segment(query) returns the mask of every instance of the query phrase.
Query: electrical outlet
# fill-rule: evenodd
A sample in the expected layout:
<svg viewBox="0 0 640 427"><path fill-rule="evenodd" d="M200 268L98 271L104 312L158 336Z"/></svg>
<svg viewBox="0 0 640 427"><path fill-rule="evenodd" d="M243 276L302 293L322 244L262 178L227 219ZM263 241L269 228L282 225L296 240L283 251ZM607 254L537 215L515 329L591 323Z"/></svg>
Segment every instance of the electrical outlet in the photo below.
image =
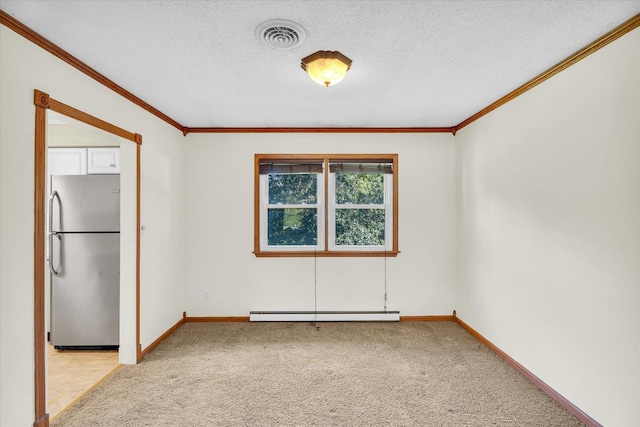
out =
<svg viewBox="0 0 640 427"><path fill-rule="evenodd" d="M211 299L211 295L209 290L205 290L204 292L203 290L203 300L206 301L210 301Z"/></svg>

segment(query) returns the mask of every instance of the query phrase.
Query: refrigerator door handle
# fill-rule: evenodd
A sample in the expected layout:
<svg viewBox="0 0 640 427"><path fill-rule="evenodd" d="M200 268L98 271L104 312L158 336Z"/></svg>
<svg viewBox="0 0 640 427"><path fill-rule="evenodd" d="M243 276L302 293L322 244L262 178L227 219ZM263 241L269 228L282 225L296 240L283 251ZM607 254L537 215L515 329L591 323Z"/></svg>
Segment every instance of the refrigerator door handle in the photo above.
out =
<svg viewBox="0 0 640 427"><path fill-rule="evenodd" d="M49 225L48 241L49 251L49 266L50 270L53 275L58 276L60 272L55 270L53 260L53 236L56 236L60 241L60 236L57 231L52 231L53 225L53 204L54 198L58 198L60 201L57 191L54 191L51 195L49 199Z"/></svg>
<svg viewBox="0 0 640 427"><path fill-rule="evenodd" d="M53 275L58 276L60 271L56 271L53 264L53 236L56 236L60 241L60 236L58 232L49 232L49 266L50 270Z"/></svg>

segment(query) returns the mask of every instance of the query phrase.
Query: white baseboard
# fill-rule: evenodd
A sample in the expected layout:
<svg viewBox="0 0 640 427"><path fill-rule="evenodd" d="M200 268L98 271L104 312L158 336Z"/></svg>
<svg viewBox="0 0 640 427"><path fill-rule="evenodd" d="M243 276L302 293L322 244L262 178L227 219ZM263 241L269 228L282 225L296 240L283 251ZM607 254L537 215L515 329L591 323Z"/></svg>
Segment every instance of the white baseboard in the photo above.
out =
<svg viewBox="0 0 640 427"><path fill-rule="evenodd" d="M250 321L255 322L326 322L365 321L400 321L399 311L355 311L351 312L329 311L308 312L296 311L285 312L283 311L252 311L250 314Z"/></svg>

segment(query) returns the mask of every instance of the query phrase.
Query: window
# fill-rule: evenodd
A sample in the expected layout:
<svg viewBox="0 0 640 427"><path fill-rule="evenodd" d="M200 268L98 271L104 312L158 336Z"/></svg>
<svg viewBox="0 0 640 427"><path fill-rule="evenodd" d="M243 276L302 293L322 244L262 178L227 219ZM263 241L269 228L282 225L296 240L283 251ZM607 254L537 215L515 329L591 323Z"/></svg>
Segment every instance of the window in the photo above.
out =
<svg viewBox="0 0 640 427"><path fill-rule="evenodd" d="M397 256L397 155L272 155L256 154L255 159L255 220L254 253L259 256Z"/></svg>

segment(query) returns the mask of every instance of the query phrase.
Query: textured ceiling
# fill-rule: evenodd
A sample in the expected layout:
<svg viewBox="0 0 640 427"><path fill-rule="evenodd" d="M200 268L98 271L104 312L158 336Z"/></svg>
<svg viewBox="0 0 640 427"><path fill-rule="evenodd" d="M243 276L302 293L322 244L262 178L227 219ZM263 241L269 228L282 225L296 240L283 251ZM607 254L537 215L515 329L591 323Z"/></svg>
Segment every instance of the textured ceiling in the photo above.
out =
<svg viewBox="0 0 640 427"><path fill-rule="evenodd" d="M640 0L628 1L187 1L15 1L0 0L2 10L186 127L447 127L456 125L640 12ZM318 50L339 50L354 61L343 83L327 89L311 81L300 68L300 59ZM265 46L255 35L256 28L268 19L286 19L300 24L306 31L305 42L291 50L279 50Z"/></svg>

